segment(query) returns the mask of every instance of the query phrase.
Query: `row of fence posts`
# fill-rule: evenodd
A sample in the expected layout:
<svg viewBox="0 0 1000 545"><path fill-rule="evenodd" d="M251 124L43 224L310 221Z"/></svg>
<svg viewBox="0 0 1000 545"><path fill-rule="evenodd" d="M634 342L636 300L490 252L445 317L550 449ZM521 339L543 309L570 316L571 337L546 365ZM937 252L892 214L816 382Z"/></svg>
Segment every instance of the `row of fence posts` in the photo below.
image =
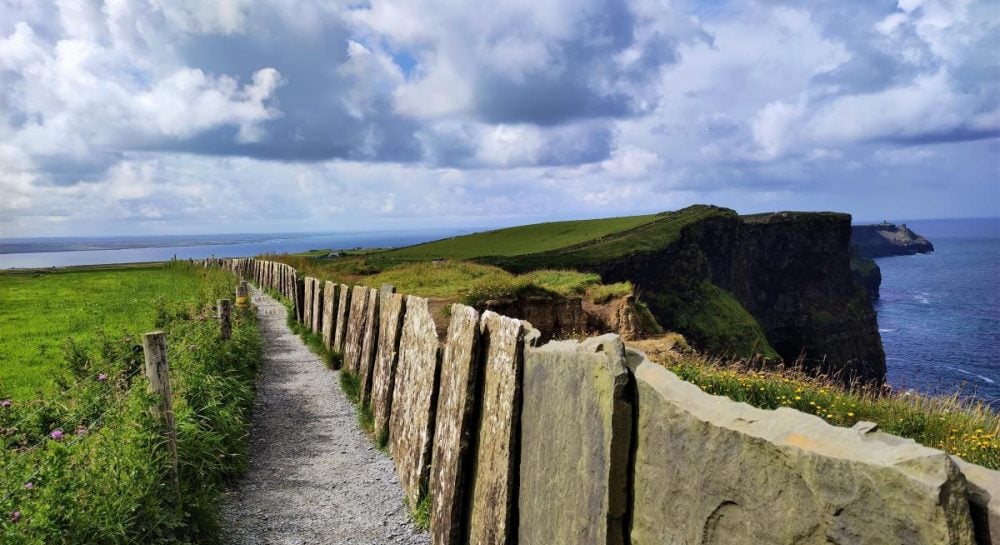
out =
<svg viewBox="0 0 1000 545"><path fill-rule="evenodd" d="M155 414L162 422L165 442L171 465L169 478L176 492L179 496L178 456L177 451L177 434L172 405L172 393L169 374L169 365L167 357L167 341L164 331L153 331L143 335L144 363L144 372L149 382L149 388L156 398L156 405L152 408ZM220 335L223 340L230 340L232 333L232 300L220 298L217 302L217 316L220 327ZM241 280L236 290L236 306L241 307L247 305L248 284Z"/></svg>

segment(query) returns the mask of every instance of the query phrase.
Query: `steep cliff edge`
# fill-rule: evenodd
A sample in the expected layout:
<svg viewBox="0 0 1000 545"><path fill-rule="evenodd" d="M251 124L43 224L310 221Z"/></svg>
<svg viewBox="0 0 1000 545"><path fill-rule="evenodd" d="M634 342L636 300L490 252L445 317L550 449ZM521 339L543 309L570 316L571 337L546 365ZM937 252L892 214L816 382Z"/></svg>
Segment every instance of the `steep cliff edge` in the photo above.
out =
<svg viewBox="0 0 1000 545"><path fill-rule="evenodd" d="M761 354L790 363L802 358L806 368L875 384L885 380L885 360L870 297L851 269L849 214L784 212L741 217L731 209L699 205L672 212L640 217L629 226L588 236L604 225L590 222L565 222L527 226L455 238L388 253L385 257L399 259L448 258L461 251L463 258L494 264L514 272L548 269L573 269L600 273L603 282L631 281L637 294L664 328L682 333L698 350L723 355ZM559 237L572 243L546 245L547 237ZM482 254L470 255L478 247ZM631 218L614 218L619 223Z"/></svg>
<svg viewBox="0 0 1000 545"><path fill-rule="evenodd" d="M860 256L870 258L933 252L933 246L927 239L911 230L904 224L898 225L887 223L872 225L857 225L852 227L851 244L856 247Z"/></svg>

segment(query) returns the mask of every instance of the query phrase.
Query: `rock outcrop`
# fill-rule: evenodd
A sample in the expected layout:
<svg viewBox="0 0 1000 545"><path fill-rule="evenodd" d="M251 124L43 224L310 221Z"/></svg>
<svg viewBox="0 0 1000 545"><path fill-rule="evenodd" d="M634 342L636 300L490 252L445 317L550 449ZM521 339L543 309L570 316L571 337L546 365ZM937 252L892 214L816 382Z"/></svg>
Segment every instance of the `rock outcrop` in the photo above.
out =
<svg viewBox="0 0 1000 545"><path fill-rule="evenodd" d="M882 224L868 225L856 225L852 227L851 244L856 247L859 255L869 258L927 253L934 250L932 243L903 224L897 225L886 222Z"/></svg>

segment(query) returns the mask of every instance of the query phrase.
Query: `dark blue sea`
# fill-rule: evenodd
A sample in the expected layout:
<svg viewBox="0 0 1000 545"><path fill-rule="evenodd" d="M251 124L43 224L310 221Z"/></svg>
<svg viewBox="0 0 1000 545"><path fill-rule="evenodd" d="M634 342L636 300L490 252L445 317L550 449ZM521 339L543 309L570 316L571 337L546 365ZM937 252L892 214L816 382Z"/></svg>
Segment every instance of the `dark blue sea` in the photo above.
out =
<svg viewBox="0 0 1000 545"><path fill-rule="evenodd" d="M887 359L888 381L895 388L949 394L958 390L984 400L1000 409L1000 218L983 219L899 221L930 240L936 249L933 253L881 258L876 260L882 272L881 298L876 304L879 326Z"/></svg>

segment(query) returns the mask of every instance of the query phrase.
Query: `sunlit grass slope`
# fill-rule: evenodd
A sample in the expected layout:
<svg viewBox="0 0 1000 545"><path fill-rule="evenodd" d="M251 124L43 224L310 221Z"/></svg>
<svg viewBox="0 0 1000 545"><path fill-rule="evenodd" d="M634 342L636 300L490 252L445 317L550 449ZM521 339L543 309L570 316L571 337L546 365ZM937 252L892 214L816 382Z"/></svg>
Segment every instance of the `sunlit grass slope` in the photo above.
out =
<svg viewBox="0 0 1000 545"><path fill-rule="evenodd" d="M93 344L102 333L117 337L127 334L137 335L153 329L158 313L164 304L201 301L204 285L200 280L196 268L157 265L144 267L0 273L0 394L17 399L29 399L54 391L56 378L64 373L64 347L69 338L83 345Z"/></svg>

